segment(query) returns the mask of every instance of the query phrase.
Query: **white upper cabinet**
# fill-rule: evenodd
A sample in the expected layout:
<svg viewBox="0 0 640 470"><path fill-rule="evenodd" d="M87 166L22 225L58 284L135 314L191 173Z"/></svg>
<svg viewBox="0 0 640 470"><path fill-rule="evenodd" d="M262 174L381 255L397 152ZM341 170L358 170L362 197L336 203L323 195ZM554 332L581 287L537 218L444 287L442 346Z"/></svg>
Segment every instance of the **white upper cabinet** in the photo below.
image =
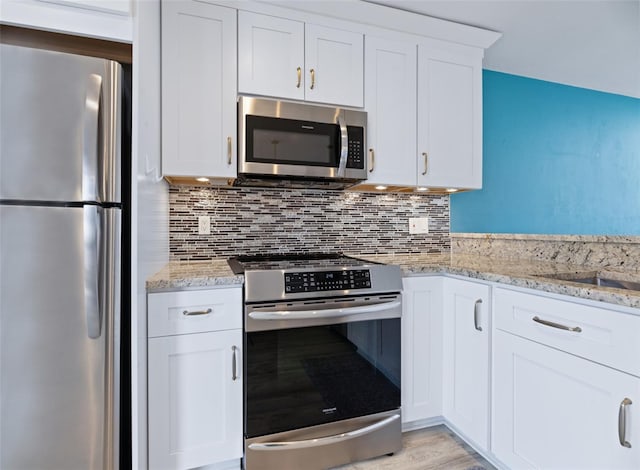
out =
<svg viewBox="0 0 640 470"><path fill-rule="evenodd" d="M38 29L130 43L133 38L133 0L2 0L2 6L0 10L0 23Z"/></svg>
<svg viewBox="0 0 640 470"><path fill-rule="evenodd" d="M365 46L365 108L368 114L367 131L369 176L365 184L397 185L414 186L416 182L416 99L417 47L416 43L402 42L367 36Z"/></svg>
<svg viewBox="0 0 640 470"><path fill-rule="evenodd" d="M164 176L233 178L237 175L236 160L236 73L237 48L236 37L236 10L196 1L174 2L162 2L162 159Z"/></svg>
<svg viewBox="0 0 640 470"><path fill-rule="evenodd" d="M240 11L238 19L238 92L242 93L357 107L363 107L363 34L357 33L255 13Z"/></svg>
<svg viewBox="0 0 640 470"><path fill-rule="evenodd" d="M304 23L296 21L243 11L238 11L238 92L260 95L274 96L292 99L304 99L305 86L304 59Z"/></svg>
<svg viewBox="0 0 640 470"><path fill-rule="evenodd" d="M370 172L365 185L370 186L380 185L437 189L474 189L482 186L482 49L422 39L420 43L367 36L365 44L365 109L368 113L368 161Z"/></svg>
<svg viewBox="0 0 640 470"><path fill-rule="evenodd" d="M477 189L482 187L482 50L470 48L461 49L453 45L440 44L434 45L421 44L418 49L418 168L417 181L419 186L443 188L454 188Z"/></svg>
<svg viewBox="0 0 640 470"><path fill-rule="evenodd" d="M305 28L305 50L306 78L305 99L317 102L336 104L355 107L363 107L363 34L345 31L311 24L307 24Z"/></svg>

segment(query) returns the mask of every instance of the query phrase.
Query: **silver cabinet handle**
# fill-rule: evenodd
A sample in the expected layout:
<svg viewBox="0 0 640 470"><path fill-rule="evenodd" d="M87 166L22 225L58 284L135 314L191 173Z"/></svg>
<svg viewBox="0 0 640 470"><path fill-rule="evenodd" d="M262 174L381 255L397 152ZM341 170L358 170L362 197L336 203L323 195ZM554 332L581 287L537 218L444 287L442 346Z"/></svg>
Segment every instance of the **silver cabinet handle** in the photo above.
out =
<svg viewBox="0 0 640 470"><path fill-rule="evenodd" d="M212 312L212 310L213 309L209 308L205 310L190 311L186 310L183 311L183 315L186 316L191 316L204 315L208 314Z"/></svg>
<svg viewBox="0 0 640 470"><path fill-rule="evenodd" d="M340 177L344 177L345 175L348 153L348 135L346 123L344 121L342 114L339 114L337 120L340 129L341 143L341 149L339 165L337 175Z"/></svg>
<svg viewBox="0 0 640 470"><path fill-rule="evenodd" d="M227 137L227 146L228 158L227 162L229 166L230 165L232 164L232 139L229 135L229 137Z"/></svg>
<svg viewBox="0 0 640 470"><path fill-rule="evenodd" d="M233 381L237 380L239 376L237 368L237 353L238 349L235 345L231 347L232 351L232 379Z"/></svg>
<svg viewBox="0 0 640 470"><path fill-rule="evenodd" d="M369 172L373 172L374 170L375 160L375 156L374 149L370 147L369 151L371 163L370 167Z"/></svg>
<svg viewBox="0 0 640 470"><path fill-rule="evenodd" d="M475 301L474 308L474 326L477 331L483 331L481 325L480 327L479 320L480 308L482 304L482 299L479 299Z"/></svg>
<svg viewBox="0 0 640 470"><path fill-rule="evenodd" d="M99 197L103 196L98 194L97 165L100 157L99 148L99 129L100 99L102 87L102 76L95 74L91 74L88 79L88 83L85 100L83 123L82 150L82 197L84 201L94 201Z"/></svg>
<svg viewBox="0 0 640 470"><path fill-rule="evenodd" d="M428 154L427 152L423 152L422 155L424 159L424 170L422 173L422 175L426 175L428 171Z"/></svg>
<svg viewBox="0 0 640 470"><path fill-rule="evenodd" d="M315 86L315 71L312 67L310 70L311 82L310 89L313 90Z"/></svg>
<svg viewBox="0 0 640 470"><path fill-rule="evenodd" d="M301 84L302 71L301 67L297 67L296 71L297 73L297 83L296 88L300 88Z"/></svg>
<svg viewBox="0 0 640 470"><path fill-rule="evenodd" d="M627 448L632 448L631 444L626 440L626 407L632 404L632 401L628 398L624 398L620 404L619 410L618 421L618 434L620 445Z"/></svg>
<svg viewBox="0 0 640 470"><path fill-rule="evenodd" d="M271 451L298 449L323 446L355 438L375 431L382 428L399 419L401 415L395 414L375 423L356 430L330 436L296 441L281 441L269 442L253 443L249 445L250 450Z"/></svg>
<svg viewBox="0 0 640 470"><path fill-rule="evenodd" d="M533 321L541 324L547 326L568 331L576 332L580 332L583 330L579 327L571 327L550 321L542 319L535 315L532 319Z"/></svg>
<svg viewBox="0 0 640 470"><path fill-rule="evenodd" d="M84 276L83 285L88 337L94 339L100 337L102 319L100 301L100 289L101 281L99 271L100 261L101 225L100 209L96 206L92 205L85 205L83 209L83 228L84 250Z"/></svg>

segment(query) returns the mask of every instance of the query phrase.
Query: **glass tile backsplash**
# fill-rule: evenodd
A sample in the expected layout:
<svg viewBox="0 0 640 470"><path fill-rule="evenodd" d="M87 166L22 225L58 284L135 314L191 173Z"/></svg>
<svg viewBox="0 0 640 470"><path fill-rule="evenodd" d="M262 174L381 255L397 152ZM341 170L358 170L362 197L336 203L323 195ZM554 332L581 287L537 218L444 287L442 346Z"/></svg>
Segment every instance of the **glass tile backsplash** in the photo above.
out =
<svg viewBox="0 0 640 470"><path fill-rule="evenodd" d="M170 203L169 228L171 260L205 260L241 254L341 251L351 253L371 254L414 253L441 253L450 251L449 195L345 192L339 191L246 188L208 188L176 185L170 188ZM410 217L429 217L429 234L409 235L408 222ZM198 235L198 216L209 216L211 234Z"/></svg>

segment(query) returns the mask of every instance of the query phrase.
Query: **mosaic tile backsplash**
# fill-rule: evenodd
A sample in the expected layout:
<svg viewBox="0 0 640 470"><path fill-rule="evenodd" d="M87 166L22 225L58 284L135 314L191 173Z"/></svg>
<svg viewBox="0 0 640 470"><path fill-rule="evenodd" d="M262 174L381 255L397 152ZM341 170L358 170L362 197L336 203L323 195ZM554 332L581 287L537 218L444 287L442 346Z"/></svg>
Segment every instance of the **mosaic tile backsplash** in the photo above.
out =
<svg viewBox="0 0 640 470"><path fill-rule="evenodd" d="M185 186L171 186L170 190L169 236L171 260L206 260L240 254L343 251L352 253L373 254L448 253L450 249L449 195L389 194L313 190L291 190L251 188L209 188ZM409 217L429 217L429 234L410 235L408 229ZM198 235L198 216L210 216L211 235Z"/></svg>

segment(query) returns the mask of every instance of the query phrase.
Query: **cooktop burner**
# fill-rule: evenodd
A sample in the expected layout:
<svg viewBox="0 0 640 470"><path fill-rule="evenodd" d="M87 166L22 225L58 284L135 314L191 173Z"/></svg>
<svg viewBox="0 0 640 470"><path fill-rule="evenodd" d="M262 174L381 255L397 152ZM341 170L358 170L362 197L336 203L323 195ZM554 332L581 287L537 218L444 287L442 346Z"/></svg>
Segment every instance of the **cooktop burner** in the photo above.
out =
<svg viewBox="0 0 640 470"><path fill-rule="evenodd" d="M250 271L263 270L279 270L298 269L302 270L309 269L336 268L340 269L361 266L365 264L379 264L344 255L343 253L338 252L334 253L301 253L260 255L246 256L238 256L229 258L228 262L234 274L243 274Z"/></svg>

